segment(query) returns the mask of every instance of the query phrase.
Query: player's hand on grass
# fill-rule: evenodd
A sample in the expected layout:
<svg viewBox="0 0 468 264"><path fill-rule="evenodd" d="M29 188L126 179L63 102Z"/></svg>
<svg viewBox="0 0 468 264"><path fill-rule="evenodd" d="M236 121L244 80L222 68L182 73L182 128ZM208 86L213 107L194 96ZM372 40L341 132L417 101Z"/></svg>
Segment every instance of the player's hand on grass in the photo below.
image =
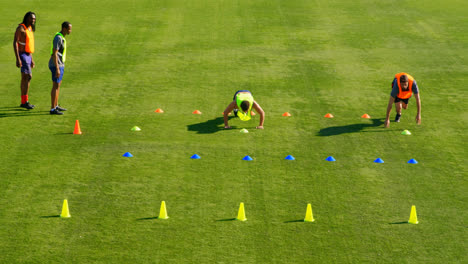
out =
<svg viewBox="0 0 468 264"><path fill-rule="evenodd" d="M264 127L262 126L258 126L255 128L260 129L264 129Z"/></svg>
<svg viewBox="0 0 468 264"><path fill-rule="evenodd" d="M224 126L224 129L231 129L233 127L228 126Z"/></svg>
<svg viewBox="0 0 468 264"><path fill-rule="evenodd" d="M390 120L388 119L384 121L386 122L384 124L385 128L388 128L390 124Z"/></svg>
<svg viewBox="0 0 468 264"><path fill-rule="evenodd" d="M419 126L421 123L421 116L419 115L417 115L415 119L416 119L416 122Z"/></svg>

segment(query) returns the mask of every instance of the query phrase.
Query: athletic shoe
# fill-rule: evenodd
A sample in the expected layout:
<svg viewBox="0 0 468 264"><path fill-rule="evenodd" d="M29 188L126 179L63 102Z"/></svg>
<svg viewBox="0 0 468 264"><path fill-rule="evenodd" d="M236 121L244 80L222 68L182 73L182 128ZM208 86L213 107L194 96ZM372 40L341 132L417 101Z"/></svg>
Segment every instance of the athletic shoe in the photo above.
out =
<svg viewBox="0 0 468 264"><path fill-rule="evenodd" d="M63 113L61 112L56 108L52 110L50 110L50 114L53 115L63 115Z"/></svg>
<svg viewBox="0 0 468 264"><path fill-rule="evenodd" d="M234 115L236 118L238 115L238 109L233 109Z"/></svg>
<svg viewBox="0 0 468 264"><path fill-rule="evenodd" d="M31 104L28 102L25 103L20 105L20 107L26 108L27 109L34 109L35 106Z"/></svg>
<svg viewBox="0 0 468 264"><path fill-rule="evenodd" d="M401 114L397 114L395 118L395 122L400 122Z"/></svg>
<svg viewBox="0 0 468 264"><path fill-rule="evenodd" d="M59 106L56 106L56 109L60 111L66 111L68 110Z"/></svg>

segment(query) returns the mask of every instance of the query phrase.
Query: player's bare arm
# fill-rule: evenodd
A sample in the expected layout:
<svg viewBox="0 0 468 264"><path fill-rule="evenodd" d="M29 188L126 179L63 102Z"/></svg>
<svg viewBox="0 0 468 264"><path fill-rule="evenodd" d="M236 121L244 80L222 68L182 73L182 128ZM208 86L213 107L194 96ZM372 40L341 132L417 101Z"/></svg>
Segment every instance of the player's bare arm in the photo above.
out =
<svg viewBox="0 0 468 264"><path fill-rule="evenodd" d="M16 62L16 66L21 69L22 65L19 55L20 51L23 51L25 47L18 43L24 42L23 43L25 42L26 34L24 29L22 26L18 26L15 32L13 43L14 53L15 51Z"/></svg>
<svg viewBox="0 0 468 264"><path fill-rule="evenodd" d="M416 122L418 125L421 124L421 103L419 93L418 93L414 95L415 97L416 102L417 106L417 109Z"/></svg>
<svg viewBox="0 0 468 264"><path fill-rule="evenodd" d="M391 96L390 97L389 102L387 108L386 119L384 124L386 128L388 128L390 124L390 113L392 109L392 106L395 100L395 98Z"/></svg>
<svg viewBox="0 0 468 264"><path fill-rule="evenodd" d="M56 72L56 78L59 78L60 76L60 70L58 62L58 50L54 49L53 48L52 59L53 63L54 61Z"/></svg>
<svg viewBox="0 0 468 264"><path fill-rule="evenodd" d="M235 107L236 109L236 102L234 101L232 101L227 107L224 111L223 113L224 119L224 127L225 129L229 129L231 128L228 124L228 115Z"/></svg>
<svg viewBox="0 0 468 264"><path fill-rule="evenodd" d="M254 100L252 108L260 115L260 122L258 127L256 128L259 129L263 129L265 114L265 113L259 104L255 101Z"/></svg>

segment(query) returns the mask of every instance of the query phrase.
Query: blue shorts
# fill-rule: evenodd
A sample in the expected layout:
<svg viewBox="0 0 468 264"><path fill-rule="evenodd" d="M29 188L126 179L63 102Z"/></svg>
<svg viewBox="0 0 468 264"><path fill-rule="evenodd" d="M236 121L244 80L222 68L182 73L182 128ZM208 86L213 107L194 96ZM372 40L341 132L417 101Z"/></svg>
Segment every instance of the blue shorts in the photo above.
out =
<svg viewBox="0 0 468 264"><path fill-rule="evenodd" d="M64 73L64 67L59 67L60 72L60 76L58 79L56 76L56 67L49 67L50 70L52 74L52 81L56 83L61 83Z"/></svg>
<svg viewBox="0 0 468 264"><path fill-rule="evenodd" d="M237 94L241 92L247 92L252 93L248 90L238 90L234 95L233 99L235 102Z"/></svg>
<svg viewBox="0 0 468 264"><path fill-rule="evenodd" d="M32 58L30 53L23 52L19 54L21 63L22 63L21 72L27 74L32 74L31 68Z"/></svg>

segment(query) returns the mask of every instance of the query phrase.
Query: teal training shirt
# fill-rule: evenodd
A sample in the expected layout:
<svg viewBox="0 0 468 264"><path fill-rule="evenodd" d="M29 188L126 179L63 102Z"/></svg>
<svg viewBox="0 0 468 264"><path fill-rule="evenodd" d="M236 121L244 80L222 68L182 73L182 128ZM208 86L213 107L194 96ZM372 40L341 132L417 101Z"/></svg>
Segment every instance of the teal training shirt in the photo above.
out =
<svg viewBox="0 0 468 264"><path fill-rule="evenodd" d="M57 55L58 59L58 63L59 67L64 67L65 65L63 61L63 53L65 48L64 39L60 34L58 34L53 38L52 50L55 49L58 51ZM55 67L55 63L53 60L51 55L51 57L49 61L49 68Z"/></svg>

